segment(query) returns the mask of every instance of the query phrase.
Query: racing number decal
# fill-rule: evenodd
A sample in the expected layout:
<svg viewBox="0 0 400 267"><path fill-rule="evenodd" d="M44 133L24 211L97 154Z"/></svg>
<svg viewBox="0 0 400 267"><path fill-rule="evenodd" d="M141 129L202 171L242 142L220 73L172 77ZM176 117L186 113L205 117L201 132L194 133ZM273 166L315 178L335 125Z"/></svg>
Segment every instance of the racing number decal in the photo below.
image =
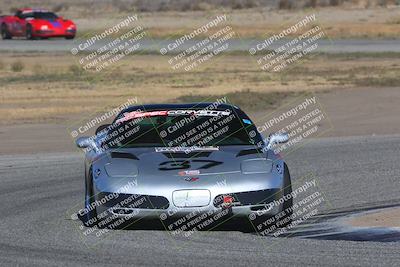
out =
<svg viewBox="0 0 400 267"><path fill-rule="evenodd" d="M190 161L186 160L179 160L175 161L168 161L160 163L159 171L160 170L171 170L186 169L190 168ZM166 167L161 167L161 166L165 166Z"/></svg>
<svg viewBox="0 0 400 267"><path fill-rule="evenodd" d="M222 162L211 160L176 160L174 161L166 161L159 164L159 170L172 170L187 169L191 168L191 164L198 162L201 163L207 163L198 168L199 169L206 169L222 164Z"/></svg>

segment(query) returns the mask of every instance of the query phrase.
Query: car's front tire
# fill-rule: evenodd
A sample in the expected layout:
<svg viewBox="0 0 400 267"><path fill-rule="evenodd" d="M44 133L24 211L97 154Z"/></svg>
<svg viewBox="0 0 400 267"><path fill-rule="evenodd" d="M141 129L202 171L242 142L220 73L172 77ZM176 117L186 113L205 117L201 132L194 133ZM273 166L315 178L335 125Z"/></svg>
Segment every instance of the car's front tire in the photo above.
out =
<svg viewBox="0 0 400 267"><path fill-rule="evenodd" d="M34 39L33 34L33 32L32 25L28 24L26 27L26 34L25 32L26 39L31 40L33 40Z"/></svg>
<svg viewBox="0 0 400 267"><path fill-rule="evenodd" d="M1 35L3 40L10 39L12 39L12 36L8 29L6 24L4 22L1 26Z"/></svg>
<svg viewBox="0 0 400 267"><path fill-rule="evenodd" d="M85 212L83 220L85 226L89 227L93 227L98 225L98 219L96 206L92 204L95 202L95 198L93 188L93 180L92 169L90 169L88 175L88 176L85 180Z"/></svg>
<svg viewBox="0 0 400 267"><path fill-rule="evenodd" d="M290 198L285 198L281 208L275 215L263 215L253 216L249 215L249 219L253 222L250 223L253 225L254 230L262 234L271 234L280 229L288 226L292 223L293 207L293 200L290 196ZM291 177L287 166L284 162L283 183L282 188L280 194L280 200L284 196L290 195L292 192Z"/></svg>
<svg viewBox="0 0 400 267"><path fill-rule="evenodd" d="M94 188L92 168L90 168L87 178L85 180L85 213L82 219L83 222L86 227L95 227L101 229L105 228L114 229L120 229L126 226L125 224L113 226L112 227L112 223L116 220L114 219L107 220L111 215L108 211L104 211L99 215L96 202L96 197L94 193ZM101 211L102 206L98 207Z"/></svg>
<svg viewBox="0 0 400 267"><path fill-rule="evenodd" d="M283 210L285 214L280 220L281 223L278 225L281 227L285 227L291 224L292 220L293 208L293 199L294 198L290 197L283 203ZM283 191L283 195L286 196L291 194L292 192L292 187L290 173L286 163L284 163Z"/></svg>

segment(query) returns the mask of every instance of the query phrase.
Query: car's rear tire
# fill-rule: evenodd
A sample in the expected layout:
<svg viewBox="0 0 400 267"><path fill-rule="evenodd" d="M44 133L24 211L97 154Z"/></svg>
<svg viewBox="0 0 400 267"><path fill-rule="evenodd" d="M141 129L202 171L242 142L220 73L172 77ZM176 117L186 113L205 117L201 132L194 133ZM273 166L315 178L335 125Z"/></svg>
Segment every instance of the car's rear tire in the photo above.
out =
<svg viewBox="0 0 400 267"><path fill-rule="evenodd" d="M35 39L34 38L32 34L32 27L29 23L26 27L26 35L25 33L26 39L31 40Z"/></svg>
<svg viewBox="0 0 400 267"><path fill-rule="evenodd" d="M12 35L11 34L8 30L7 25L3 23L1 26L1 35L3 40L10 39L12 39Z"/></svg>

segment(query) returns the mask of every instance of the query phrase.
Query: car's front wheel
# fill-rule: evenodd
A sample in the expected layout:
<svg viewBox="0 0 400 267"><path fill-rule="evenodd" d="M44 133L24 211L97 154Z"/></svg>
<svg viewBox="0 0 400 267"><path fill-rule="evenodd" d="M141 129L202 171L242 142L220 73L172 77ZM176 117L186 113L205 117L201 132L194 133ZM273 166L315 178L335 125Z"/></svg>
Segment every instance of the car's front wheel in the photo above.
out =
<svg viewBox="0 0 400 267"><path fill-rule="evenodd" d="M8 29L7 25L3 23L1 26L1 35L3 40L10 39L12 39L12 36Z"/></svg>
<svg viewBox="0 0 400 267"><path fill-rule="evenodd" d="M284 199L281 209L274 215L268 215L264 214L259 215L251 214L250 213L249 218L254 229L256 231L263 235L272 234L280 229L288 226L292 223L293 207L293 201L292 197L283 197L291 194L292 192L291 177L287 166L284 162L283 183L279 200Z"/></svg>
<svg viewBox="0 0 400 267"><path fill-rule="evenodd" d="M101 209L105 207L101 204L102 200L98 200L96 204L96 197L94 193L94 189L92 168L90 168L88 176L85 180L85 207L84 216L82 216L82 221L86 227L95 227L101 229L105 228L114 229L120 229L126 226L124 223L118 224L112 224L116 221L118 221L118 218L114 218L110 212L106 210L106 211L101 212ZM99 206L99 209L96 207Z"/></svg>
<svg viewBox="0 0 400 267"><path fill-rule="evenodd" d="M279 227L285 227L291 224L292 220L293 208L293 199L294 198L290 197L283 203L283 209L284 215L280 220ZM286 163L284 163L284 167L283 188L283 195L287 196L291 194L292 192L292 187L290 173Z"/></svg>
<svg viewBox="0 0 400 267"><path fill-rule="evenodd" d="M31 40L35 39L34 38L32 32L33 32L32 27L32 25L28 24L26 27L26 35L25 33L26 39Z"/></svg>
<svg viewBox="0 0 400 267"><path fill-rule="evenodd" d="M83 221L86 227L93 227L98 225L98 219L96 207L94 203L95 203L95 197L93 191L93 182L92 169L90 169L89 172L88 176L85 180L85 212L83 217Z"/></svg>

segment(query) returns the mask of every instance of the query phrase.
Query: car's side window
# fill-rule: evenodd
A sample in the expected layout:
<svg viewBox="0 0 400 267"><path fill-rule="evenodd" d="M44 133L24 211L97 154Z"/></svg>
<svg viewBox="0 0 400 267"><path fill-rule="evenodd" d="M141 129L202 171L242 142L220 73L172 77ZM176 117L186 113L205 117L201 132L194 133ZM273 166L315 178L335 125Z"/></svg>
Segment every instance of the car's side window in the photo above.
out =
<svg viewBox="0 0 400 267"><path fill-rule="evenodd" d="M23 11L17 11L15 14L15 16L22 19L22 15L23 17L22 12Z"/></svg>
<svg viewBox="0 0 400 267"><path fill-rule="evenodd" d="M34 14L32 13L25 13L20 15L22 16L20 17L21 19L32 18L34 17Z"/></svg>

